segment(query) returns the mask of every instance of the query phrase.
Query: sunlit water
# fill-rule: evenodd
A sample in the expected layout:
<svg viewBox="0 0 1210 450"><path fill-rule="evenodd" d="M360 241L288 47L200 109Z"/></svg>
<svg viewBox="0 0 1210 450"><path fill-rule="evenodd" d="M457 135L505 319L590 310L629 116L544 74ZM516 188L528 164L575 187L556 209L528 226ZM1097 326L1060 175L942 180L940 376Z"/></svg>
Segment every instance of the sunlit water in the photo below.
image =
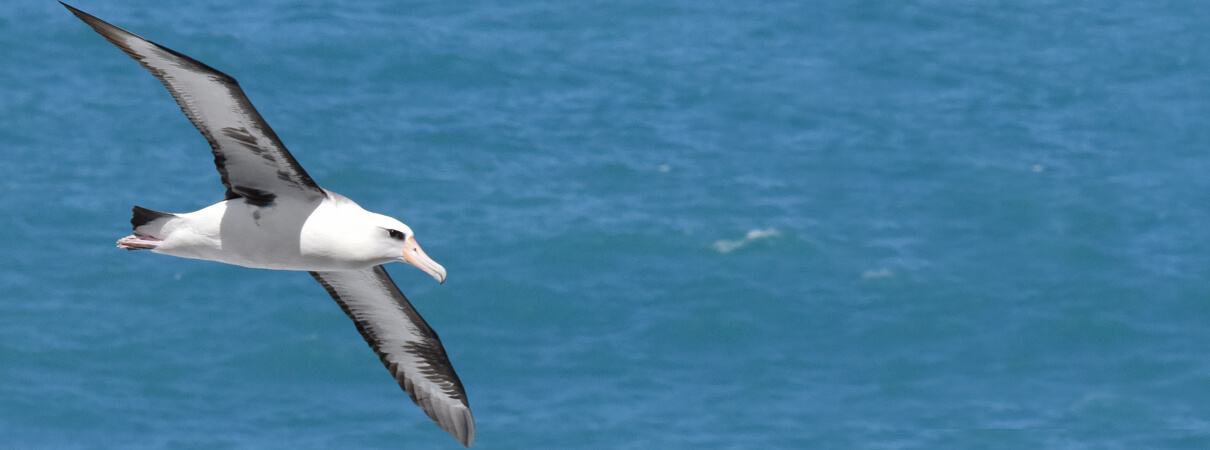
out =
<svg viewBox="0 0 1210 450"><path fill-rule="evenodd" d="M475 448L1206 448L1210 443L1210 202L1210 7L1201 2L772 2L489 2L416 4L371 0L359 2L81 2L75 6L232 74L310 174L323 186L410 224L430 256L450 270L444 286L405 264L390 267L397 281L441 337L468 393L478 427ZM211 204L224 194L207 147L156 80L54 2L23 0L0 11L0 153L0 429L0 448L456 448L458 443L435 426L402 393L341 311L307 274L261 271L117 250L133 205L182 213Z"/></svg>

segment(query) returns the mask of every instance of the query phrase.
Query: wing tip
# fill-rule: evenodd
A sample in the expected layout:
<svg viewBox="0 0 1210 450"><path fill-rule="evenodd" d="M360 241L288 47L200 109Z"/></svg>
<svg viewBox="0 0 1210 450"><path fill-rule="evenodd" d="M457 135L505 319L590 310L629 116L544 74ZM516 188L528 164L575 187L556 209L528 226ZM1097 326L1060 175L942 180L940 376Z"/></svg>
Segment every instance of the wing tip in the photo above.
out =
<svg viewBox="0 0 1210 450"><path fill-rule="evenodd" d="M474 419L469 406L462 404L450 404L444 399L426 398L416 402L435 424L460 442L464 447L469 447L473 444L475 437L475 428Z"/></svg>
<svg viewBox="0 0 1210 450"><path fill-rule="evenodd" d="M84 21L91 26L96 27L93 23L99 22L108 24L103 21L88 13L78 9L62 1L58 2L80 19Z"/></svg>
<svg viewBox="0 0 1210 450"><path fill-rule="evenodd" d="M453 429L442 426L448 432L460 442L465 447L471 447L475 438L475 427L473 417L469 408L460 408L460 410L454 412L453 425Z"/></svg>
<svg viewBox="0 0 1210 450"><path fill-rule="evenodd" d="M66 8L77 17L86 22L90 22L90 19L96 19L89 14L61 1L58 2Z"/></svg>

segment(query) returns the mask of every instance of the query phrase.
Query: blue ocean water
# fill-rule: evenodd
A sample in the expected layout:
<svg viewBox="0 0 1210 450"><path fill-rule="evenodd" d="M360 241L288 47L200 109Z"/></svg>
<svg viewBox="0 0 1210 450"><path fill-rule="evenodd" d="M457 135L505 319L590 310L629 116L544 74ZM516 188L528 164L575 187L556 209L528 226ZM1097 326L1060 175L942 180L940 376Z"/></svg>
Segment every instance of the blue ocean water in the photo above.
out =
<svg viewBox="0 0 1210 450"><path fill-rule="evenodd" d="M326 1L79 2L75 6L232 74L303 166L321 185L410 224L425 249L451 274L444 286L404 264L389 269L442 339L468 393L478 426L475 448L1203 448L1210 446L1210 201L1210 3L1190 1L1105 2L771 1L452 2ZM255 270L118 250L133 205L184 213L218 201L223 191L206 145L157 81L53 1L20 0L0 11L0 140L0 248L0 448L458 448L399 389L334 302L306 274Z"/></svg>

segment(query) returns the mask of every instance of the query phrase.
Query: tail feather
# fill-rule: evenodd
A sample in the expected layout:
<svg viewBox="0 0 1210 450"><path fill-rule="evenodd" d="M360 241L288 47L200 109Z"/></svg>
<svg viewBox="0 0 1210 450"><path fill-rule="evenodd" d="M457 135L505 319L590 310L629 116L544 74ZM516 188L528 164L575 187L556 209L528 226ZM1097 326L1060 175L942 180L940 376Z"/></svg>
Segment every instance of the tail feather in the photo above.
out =
<svg viewBox="0 0 1210 450"><path fill-rule="evenodd" d="M161 212L148 209L134 205L131 223L135 236L149 236L159 238L163 238L159 234L159 230L163 223L156 223L157 219L176 217L174 214Z"/></svg>

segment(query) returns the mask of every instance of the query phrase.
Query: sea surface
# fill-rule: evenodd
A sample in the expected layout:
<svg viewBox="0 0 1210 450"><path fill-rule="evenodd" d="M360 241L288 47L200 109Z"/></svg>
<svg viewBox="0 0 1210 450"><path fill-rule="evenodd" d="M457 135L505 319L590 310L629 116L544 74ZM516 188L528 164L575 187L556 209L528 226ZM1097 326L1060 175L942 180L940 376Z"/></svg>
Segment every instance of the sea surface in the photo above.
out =
<svg viewBox="0 0 1210 450"><path fill-rule="evenodd" d="M468 394L477 424L476 449L1045 448L1210 448L1210 1L553 1L76 1L73 5L232 75L318 184L411 225L428 254L450 271L445 285L402 263L390 272L442 339ZM173 212L193 211L223 198L207 145L156 79L53 1L16 0L0 13L0 448L460 448L409 401L325 290L304 273L265 271L117 249L134 205Z"/></svg>

